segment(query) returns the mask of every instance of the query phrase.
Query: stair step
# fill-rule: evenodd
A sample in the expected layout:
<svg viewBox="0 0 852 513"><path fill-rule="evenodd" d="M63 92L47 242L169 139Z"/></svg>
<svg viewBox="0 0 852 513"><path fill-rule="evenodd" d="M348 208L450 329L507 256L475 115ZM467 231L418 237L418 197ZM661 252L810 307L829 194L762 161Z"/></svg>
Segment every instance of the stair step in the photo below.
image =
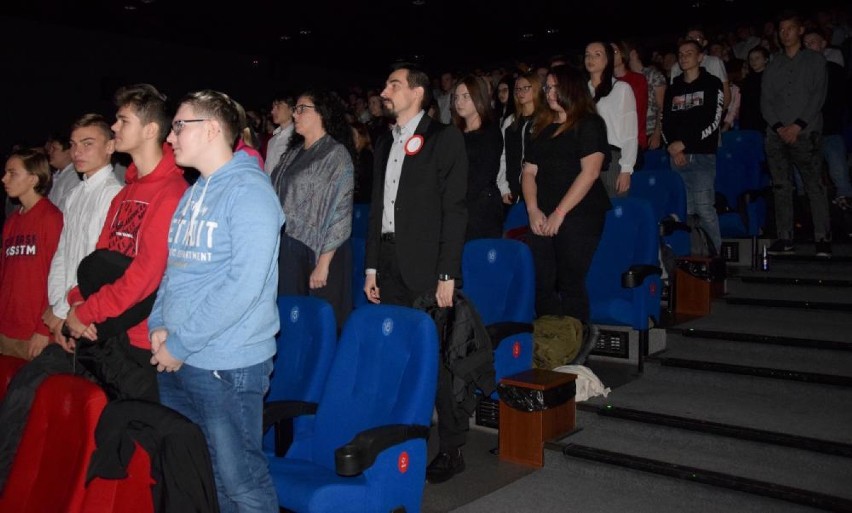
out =
<svg viewBox="0 0 852 513"><path fill-rule="evenodd" d="M834 303L852 308L852 290L848 287L840 287L824 285L812 285L808 284L792 285L784 283L779 284L771 283L757 283L735 279L728 279L725 299L735 298L744 298L777 300L800 301L815 303Z"/></svg>
<svg viewBox="0 0 852 513"><path fill-rule="evenodd" d="M693 482L701 483L787 501L812 507L834 511L852 511L852 500L847 496L831 493L825 493L810 489L802 488L801 482L793 476L789 479L790 485L778 484L780 476L773 472L761 472L763 479L749 478L736 472L744 470L728 461L721 462L722 471L716 471L691 465L672 462L658 457L657 451L651 450L647 456L640 456L632 453L586 445L578 442L572 442L563 447L562 452L567 456L602 462L634 469L678 478ZM829 477L833 478L831 484L842 490L839 483L842 479L837 474ZM807 469L797 468L793 474L805 473ZM843 471L848 474L852 469L847 468Z"/></svg>
<svg viewBox="0 0 852 513"><path fill-rule="evenodd" d="M614 390L605 398L600 396L589 399L588 404L596 406L612 406L750 428L852 445L852 407L852 388L733 374L727 374L664 366L649 360L642 378L625 384Z"/></svg>
<svg viewBox="0 0 852 513"><path fill-rule="evenodd" d="M690 360L763 369L774 369L778 375L786 372L817 376L826 375L828 380L805 380L809 381L830 383L832 377L843 377L850 383L845 383L841 380L835 384L852 385L852 351L816 350L810 347L803 347L744 343L739 341L729 341L718 339L705 339L694 337L685 337L676 333L667 333L666 350L657 356L665 359ZM772 377L783 377L776 375Z"/></svg>
<svg viewBox="0 0 852 513"><path fill-rule="evenodd" d="M843 342L848 343L852 342L852 315L847 311L788 309L757 305L733 304L722 300L712 302L710 315L678 324L671 327L683 330L692 329L715 331L725 329L742 333L763 336L779 336L793 338Z"/></svg>
<svg viewBox="0 0 852 513"><path fill-rule="evenodd" d="M820 349L839 351L852 351L852 342L844 342L829 340L823 340L755 334L717 330L687 329L673 329L667 330L667 337L673 334L678 334L685 338L698 338L758 344L775 345L806 348L819 350Z"/></svg>
<svg viewBox="0 0 852 513"><path fill-rule="evenodd" d="M847 444L751 428L735 425L710 422L703 420L619 407L610 405L598 406L581 403L576 408L582 411L619 419L669 427L727 437L799 449L836 456L852 458L852 444Z"/></svg>

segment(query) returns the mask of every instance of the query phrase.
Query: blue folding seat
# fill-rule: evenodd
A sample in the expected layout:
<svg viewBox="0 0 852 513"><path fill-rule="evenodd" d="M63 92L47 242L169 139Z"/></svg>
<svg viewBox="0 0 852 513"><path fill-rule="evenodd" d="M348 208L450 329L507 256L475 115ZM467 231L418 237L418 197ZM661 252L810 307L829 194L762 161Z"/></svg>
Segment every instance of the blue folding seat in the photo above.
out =
<svg viewBox="0 0 852 513"><path fill-rule="evenodd" d="M632 198L641 198L647 200L651 207L655 218L659 224L664 243L670 247L676 256L688 256L690 252L690 237L687 224L687 206L685 185L680 175L671 169L658 169L639 172L633 174L628 196Z"/></svg>
<svg viewBox="0 0 852 513"><path fill-rule="evenodd" d="M303 513L338 512L420 511L425 479L428 434L436 393L439 349L435 323L425 312L407 307L369 304L353 311L345 324L332 365L316 409L312 435L303 437L297 435L285 457L271 458L270 472L277 491L280 507ZM286 407L278 419L287 417Z"/></svg>
<svg viewBox="0 0 852 513"><path fill-rule="evenodd" d="M636 171L643 171L651 170L670 169L670 158L666 148L662 147L663 148L645 150L643 157L644 162L641 168Z"/></svg>
<svg viewBox="0 0 852 513"><path fill-rule="evenodd" d="M641 198L612 198L613 207L607 214L603 234L587 275L587 285L590 307L590 321L595 324L625 326L639 331L639 352L638 356L639 370L642 371L643 357L648 348L649 332L652 319L659 324L662 284L659 263L659 246L658 223L648 202Z"/></svg>
<svg viewBox="0 0 852 513"><path fill-rule="evenodd" d="M337 346L336 319L330 303L318 297L281 295L277 301L280 319L280 329L277 339L277 351L269 391L266 398L267 407L277 401L299 401L306 404L315 404L320 398ZM269 454L277 447L278 453L283 453L293 437L311 433L313 419L309 417L294 419L293 423L277 431L278 441L274 430L267 428L264 435L264 448Z"/></svg>
<svg viewBox="0 0 852 513"><path fill-rule="evenodd" d="M531 251L525 243L511 239L474 239L465 244L462 262L462 290L476 308L491 337L494 350L495 377L497 382L503 377L532 368L533 342L533 323L535 315L535 274ZM493 392L492 399L497 399L497 393Z"/></svg>
<svg viewBox="0 0 852 513"><path fill-rule="evenodd" d="M504 237L514 239L523 239L529 229L529 220L525 202L521 200L510 207L504 220L503 231Z"/></svg>
<svg viewBox="0 0 852 513"><path fill-rule="evenodd" d="M765 158L763 133L753 130L732 130L722 134L722 142L717 151L717 160L715 186L717 199L716 204L722 238L732 238L755 237L761 235L766 221L767 205L766 200L769 184L769 177L765 170Z"/></svg>

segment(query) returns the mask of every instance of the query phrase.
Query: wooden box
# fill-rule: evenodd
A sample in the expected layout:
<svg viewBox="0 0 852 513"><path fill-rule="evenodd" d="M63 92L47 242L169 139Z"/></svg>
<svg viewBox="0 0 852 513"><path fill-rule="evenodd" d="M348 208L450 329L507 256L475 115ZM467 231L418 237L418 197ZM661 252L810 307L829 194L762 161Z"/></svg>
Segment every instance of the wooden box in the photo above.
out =
<svg viewBox="0 0 852 513"><path fill-rule="evenodd" d="M703 257L685 257L677 260L674 281L674 303L676 316L704 316L709 314L712 300L721 297L725 291L725 263L720 259L714 259Z"/></svg>
<svg viewBox="0 0 852 513"><path fill-rule="evenodd" d="M532 412L521 411L510 406L503 400L500 401L499 423L499 455L501 460L539 467L543 466L545 442L562 436L574 430L576 414L574 395L576 375L541 369L531 369L502 379L501 384L521 388L541 391L545 393L565 387L570 387L572 399L554 407Z"/></svg>

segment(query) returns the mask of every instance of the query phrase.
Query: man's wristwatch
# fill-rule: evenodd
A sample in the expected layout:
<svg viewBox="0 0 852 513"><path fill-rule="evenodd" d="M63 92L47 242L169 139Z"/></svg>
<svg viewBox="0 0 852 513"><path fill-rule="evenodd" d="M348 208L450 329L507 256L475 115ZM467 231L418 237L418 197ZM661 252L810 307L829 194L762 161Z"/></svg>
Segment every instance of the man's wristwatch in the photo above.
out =
<svg viewBox="0 0 852 513"><path fill-rule="evenodd" d="M454 279L453 277L448 274L439 274L438 276L438 280L441 281L449 281Z"/></svg>

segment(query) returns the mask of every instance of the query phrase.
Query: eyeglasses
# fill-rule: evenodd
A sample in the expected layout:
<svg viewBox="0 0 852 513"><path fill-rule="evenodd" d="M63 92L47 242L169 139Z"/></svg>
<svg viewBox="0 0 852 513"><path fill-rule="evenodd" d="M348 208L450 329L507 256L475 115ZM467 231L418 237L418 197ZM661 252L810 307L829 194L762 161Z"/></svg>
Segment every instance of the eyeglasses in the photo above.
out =
<svg viewBox="0 0 852 513"><path fill-rule="evenodd" d="M172 130L176 135L180 135L180 134L187 124L192 123L202 122L207 120L206 118L204 119L194 119L178 120L174 120L171 125Z"/></svg>
<svg viewBox="0 0 852 513"><path fill-rule="evenodd" d="M460 94L455 94L451 95L451 99L453 102L460 101L470 101L471 97L472 96L468 93L464 93Z"/></svg>
<svg viewBox="0 0 852 513"><path fill-rule="evenodd" d="M530 91L532 87L531 85L528 85L524 86L519 86L514 88L514 92L517 94L524 93L526 93Z"/></svg>
<svg viewBox="0 0 852 513"><path fill-rule="evenodd" d="M555 85L551 86L549 85L545 85L541 87L543 92L546 96L550 91L556 91L556 87Z"/></svg>
<svg viewBox="0 0 852 513"><path fill-rule="evenodd" d="M316 109L316 106L312 105L302 104L298 104L300 105L296 105L293 109L295 113L300 115L304 113L307 109Z"/></svg>

